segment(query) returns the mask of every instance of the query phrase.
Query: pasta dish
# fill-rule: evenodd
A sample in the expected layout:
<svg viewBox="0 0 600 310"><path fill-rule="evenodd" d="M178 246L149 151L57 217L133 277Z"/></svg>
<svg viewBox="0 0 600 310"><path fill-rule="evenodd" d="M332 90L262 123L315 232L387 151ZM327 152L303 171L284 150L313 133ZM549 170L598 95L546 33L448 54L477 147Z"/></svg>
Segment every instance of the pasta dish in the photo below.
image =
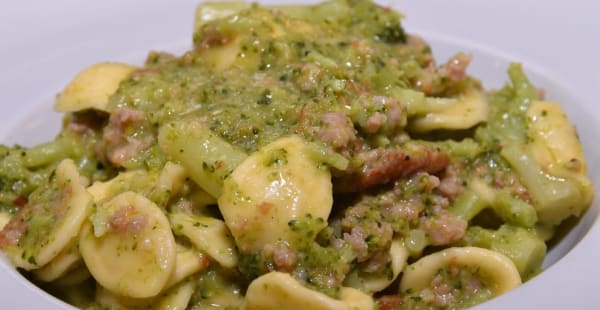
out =
<svg viewBox="0 0 600 310"><path fill-rule="evenodd" d="M575 129L559 104L544 98L544 93L530 82L518 62L508 66L508 82L499 90L484 89L480 81L466 72L472 56L459 52L445 62L437 63L427 42L403 29L401 13L366 0L332 0L314 5L272 6L237 2L200 4L196 10L192 48L181 55L151 51L142 67L112 62L97 63L82 70L56 97L54 109L64 114L62 128L54 140L31 147L0 145L0 250L32 282L58 298L80 309L289 309L466 309L505 293L539 274L548 246L565 220L580 217L593 201L593 187L586 173L586 160Z"/></svg>

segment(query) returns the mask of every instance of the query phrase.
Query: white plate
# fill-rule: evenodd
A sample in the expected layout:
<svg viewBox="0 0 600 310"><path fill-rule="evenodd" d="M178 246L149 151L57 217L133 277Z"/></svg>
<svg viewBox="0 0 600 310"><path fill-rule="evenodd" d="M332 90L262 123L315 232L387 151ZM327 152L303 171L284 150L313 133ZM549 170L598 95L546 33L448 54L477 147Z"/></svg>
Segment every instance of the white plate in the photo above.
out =
<svg viewBox="0 0 600 310"><path fill-rule="evenodd" d="M56 0L52 1L22 2L3 1L0 5L0 141L5 144L20 143L29 145L50 140L59 129L60 116L51 111L53 96L83 67L96 62L108 60L141 63L149 50L154 49L178 52L190 46L194 1L120 1L116 0L100 1ZM589 172L594 183L600 185L600 146L595 142L600 133L600 110L597 93L600 86L600 44L598 40L600 2L581 0L572 1L498 0L435 0L403 1L382 0L383 4L395 6L407 15L404 24L407 31L421 34L430 41L439 60L461 50L476 56L469 73L481 78L487 87L499 87L506 79L505 69L508 61L524 62L526 70L537 85L546 89L547 97L563 104L572 121L576 123L589 161ZM520 288L478 307L482 309L568 309L581 309L600 304L597 283L600 273L597 263L600 259L600 224L595 222L600 206L596 202L575 229L551 252L546 262L547 270ZM0 292L2 309L65 309L65 305L44 293L26 281L2 260L0 266ZM273 4L287 1L268 1Z"/></svg>

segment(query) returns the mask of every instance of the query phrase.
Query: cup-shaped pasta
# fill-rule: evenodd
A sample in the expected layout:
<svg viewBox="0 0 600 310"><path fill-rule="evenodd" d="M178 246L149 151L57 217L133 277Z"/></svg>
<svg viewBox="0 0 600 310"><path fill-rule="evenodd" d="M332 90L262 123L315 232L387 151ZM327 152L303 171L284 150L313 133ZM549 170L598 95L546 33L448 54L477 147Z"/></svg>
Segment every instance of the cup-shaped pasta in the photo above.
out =
<svg viewBox="0 0 600 310"><path fill-rule="evenodd" d="M74 78L57 97L54 108L59 112L73 112L88 109L93 109L103 111L108 111L107 106L110 96L115 93L122 81L131 75L136 68L127 64L115 63L98 63L87 68L77 74Z"/></svg>
<svg viewBox="0 0 600 310"><path fill-rule="evenodd" d="M200 271L205 270L206 267L208 267L208 258L205 257L205 255L193 249L177 244L176 249L177 252L176 257L175 267L173 272L166 285L167 289L168 288L180 282L186 278Z"/></svg>
<svg viewBox="0 0 600 310"><path fill-rule="evenodd" d="M441 274L446 274L447 278L443 279L451 289L464 290L471 287L479 294L494 297L502 294L520 285L521 279L518 270L510 259L498 252L476 247L456 247L446 249L426 256L406 267L400 285L401 293L409 293L414 294L430 287L436 277ZM460 272L465 271L470 278L462 279L465 275ZM471 285L470 282L474 282L478 284Z"/></svg>
<svg viewBox="0 0 600 310"><path fill-rule="evenodd" d="M128 191L137 191L138 187L143 188L148 188L156 181L156 176L151 176L148 172L141 170L133 170L131 171L121 172L115 177L107 181L101 182L99 181L95 182L86 189L92 196L95 203L102 203L121 193ZM138 184L141 186L136 186Z"/></svg>
<svg viewBox="0 0 600 310"><path fill-rule="evenodd" d="M384 274L371 275L369 274L365 275L356 270L348 274L344 282L345 285L371 293L381 291L390 285L398 276L405 266L408 256L408 251L404 246L402 240L394 239L390 247L389 254L391 258L391 262L390 266L391 270L391 275L387 272Z"/></svg>
<svg viewBox="0 0 600 310"><path fill-rule="evenodd" d="M82 262L82 259L75 239L74 242L60 253L56 257L43 267L39 269L34 270L33 273L37 279L46 282L54 281Z"/></svg>
<svg viewBox="0 0 600 310"><path fill-rule="evenodd" d="M426 132L441 129L452 130L463 129L467 129L472 127L487 120L489 110L487 100L483 94L477 92L473 92L456 99L436 99L440 104L428 104L424 103L421 105L430 107L431 111L419 116L414 117L409 123L409 129L416 132ZM428 99L427 100L435 102L435 99Z"/></svg>
<svg viewBox="0 0 600 310"><path fill-rule="evenodd" d="M292 243L294 238L291 223L308 215L317 220L310 227L311 234L301 236L306 240L313 238L325 225L333 204L331 178L328 169L313 160L306 150L306 142L298 136L289 136L277 140L255 152L237 167L225 182L222 195L218 200L219 208L241 252L249 252L262 249L263 245L282 241Z"/></svg>
<svg viewBox="0 0 600 310"><path fill-rule="evenodd" d="M61 162L56 169L54 176L48 187L40 188L31 195L27 205L20 210L3 229L4 236L19 236L15 239L10 239L4 250L13 263L17 266L28 270L40 268L48 263L67 247L71 244L79 232L91 206L92 199L83 186L81 178L74 162L70 158Z"/></svg>
<svg viewBox="0 0 600 310"><path fill-rule="evenodd" d="M218 219L204 216L197 216L188 214L181 212L178 212L168 215L175 234L185 236L196 248L209 256L223 266L231 269L237 265L238 258L234 243L224 222Z"/></svg>
<svg viewBox="0 0 600 310"><path fill-rule="evenodd" d="M9 212L1 211L0 212L0 230L1 230L9 223L11 219L11 215Z"/></svg>
<svg viewBox="0 0 600 310"><path fill-rule="evenodd" d="M165 287L175 267L176 257L175 241L167 217L158 206L146 198L133 192L124 192L98 207L106 218L102 223L108 227L96 231L102 231L102 235L95 235L93 225L89 222L84 225L80 238L80 250L86 265L96 280L104 287L120 295L137 298L143 298L155 296Z"/></svg>
<svg viewBox="0 0 600 310"><path fill-rule="evenodd" d="M250 283L242 309L247 310L274 310L279 309L284 305L286 309L293 310L297 309L300 310L308 309L319 310L348 310L352 309L363 310L369 310L374 309L374 303L370 296L357 290L350 288L342 288L340 292L340 299L339 300L303 286L289 274L278 272L270 272L256 279Z"/></svg>
<svg viewBox="0 0 600 310"><path fill-rule="evenodd" d="M543 223L557 224L565 218L571 215L578 215L589 206L593 195L593 190L591 182L586 174L586 162L582 147L574 127L570 124L566 114L558 104L546 101L534 101L527 110L527 132L531 142L527 146L527 150L535 160L543 172L547 174L552 178L565 180L563 187L573 187L571 196L563 201L557 203L546 197L552 197L553 195L538 194L539 189L533 188L535 184L527 184L528 177L524 179L535 199L539 200L538 207L538 213ZM573 195L581 196L573 200Z"/></svg>
<svg viewBox="0 0 600 310"><path fill-rule="evenodd" d="M193 280L188 280L180 283L156 297L139 299L121 296L118 295L113 292L98 285L96 292L96 302L102 309L119 310L153 309L160 310L185 310L187 307L194 292L195 287Z"/></svg>

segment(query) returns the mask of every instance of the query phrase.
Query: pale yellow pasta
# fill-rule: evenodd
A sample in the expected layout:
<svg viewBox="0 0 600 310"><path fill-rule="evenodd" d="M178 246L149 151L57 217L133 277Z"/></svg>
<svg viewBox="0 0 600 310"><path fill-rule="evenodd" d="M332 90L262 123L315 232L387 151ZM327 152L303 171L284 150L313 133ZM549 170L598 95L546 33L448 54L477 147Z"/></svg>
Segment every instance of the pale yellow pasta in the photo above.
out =
<svg viewBox="0 0 600 310"><path fill-rule="evenodd" d="M322 223L321 227L315 227L316 232L325 226L333 203L331 177L328 169L321 167L311 159L306 150L306 144L299 136L289 136L274 141L251 155L237 167L225 182L222 196L218 199L219 207L227 225L234 237L237 245L243 251L250 251L260 249L266 244L279 241L292 242L291 230L288 224L291 220L300 219L308 215L315 219L320 218Z"/></svg>
<svg viewBox="0 0 600 310"><path fill-rule="evenodd" d="M248 288L245 301L241 309L248 310L278 310L283 304L287 310L304 310L308 309L315 310L344 310L351 309L347 303L341 300L335 299L317 291L309 289L301 284L290 275L286 273L278 272L271 272L257 278L251 282ZM356 293L352 291L345 294L347 298L356 305L360 305L364 303L356 298Z"/></svg>
<svg viewBox="0 0 600 310"><path fill-rule="evenodd" d="M102 182L98 181L94 183L86 189L92 195L94 202L98 203L102 203L104 201L113 197L129 188L132 181L142 178L146 178L148 173L142 170L136 170L132 171L122 172L113 178L107 181Z"/></svg>
<svg viewBox="0 0 600 310"><path fill-rule="evenodd" d="M96 292L96 302L100 309L107 310L129 310L144 309L167 310L185 310L195 289L193 280L188 280L180 283L153 298L147 298L139 299L121 296L98 285Z"/></svg>
<svg viewBox="0 0 600 310"><path fill-rule="evenodd" d="M11 217L11 215L7 212L2 212L4 211L0 212L0 230L3 229L6 224L10 221Z"/></svg>
<svg viewBox="0 0 600 310"><path fill-rule="evenodd" d="M99 63L89 67L78 73L75 77L57 97L54 106L55 110L59 112L73 112L88 109L94 109L108 112L107 106L109 97L117 90L121 81L127 78L136 68L127 64L115 63Z"/></svg>
<svg viewBox="0 0 600 310"><path fill-rule="evenodd" d="M182 213L184 212L177 212L169 215L169 217L173 230L176 234L185 236L197 249L206 254L223 266L231 269L237 265L238 258L234 243L223 221L214 218L203 216L198 216Z"/></svg>
<svg viewBox="0 0 600 310"><path fill-rule="evenodd" d="M27 240L20 240L24 245L19 245L8 246L5 250L12 262L17 266L27 270L37 269L47 264L69 245L77 236L88 212L91 204L91 197L82 185L81 179L75 163L70 159L65 159L60 163L56 169L56 180L57 190L61 192L60 197L55 201L49 201L44 203L57 204L61 204L53 208L53 211L43 210L36 211L32 214L32 218L39 217L55 216L51 222L44 225L50 225L48 234L43 236L37 236L41 239L34 243ZM30 225L29 230L35 230L41 228ZM53 215L59 214L64 214L60 218ZM55 214L48 214L48 212L55 212ZM29 234L28 236L22 239L29 238ZM29 221L34 222L30 218Z"/></svg>
<svg viewBox="0 0 600 310"><path fill-rule="evenodd" d="M476 92L472 92L457 99L450 99L446 105L438 111L429 112L424 115L413 118L409 123L409 127L412 131L419 132L424 132L442 129L450 130L463 129L467 129L487 120L489 110L487 100L484 95Z"/></svg>
<svg viewBox="0 0 600 310"><path fill-rule="evenodd" d="M165 293L160 295L160 296L156 303L153 304L153 309L162 310L184 310L186 309L195 290L195 286L192 280L181 282L181 283L170 289Z"/></svg>
<svg viewBox="0 0 600 310"><path fill-rule="evenodd" d="M372 296L365 293L360 290L354 288L348 287L342 287L340 290L340 300L347 304L349 310L371 310L376 309L374 300L373 300Z"/></svg>
<svg viewBox="0 0 600 310"><path fill-rule="evenodd" d="M529 107L527 111L528 125L528 135L531 139L530 147L535 158L543 168L549 168L556 165L562 166L576 161L580 166L578 170L582 171L586 171L586 160L574 126L569 123L567 116L559 104L547 101L534 101Z"/></svg>
<svg viewBox="0 0 600 310"><path fill-rule="evenodd" d="M518 271L513 262L505 256L495 251L474 247L455 247L446 249L423 257L416 262L406 267L400 285L401 292L418 292L428 287L433 279L440 270L447 268L451 264L460 268L472 268L477 270L477 274L481 279L486 287L490 289L493 296L497 296L517 287L521 284L521 279Z"/></svg>
<svg viewBox="0 0 600 310"><path fill-rule="evenodd" d="M184 279L206 268L205 258L203 254L193 249L177 244L176 249L177 252L176 257L175 268L168 281L166 285L167 288L172 286L180 282Z"/></svg>
<svg viewBox="0 0 600 310"><path fill-rule="evenodd" d="M64 250L57 256L51 261L43 267L39 269L34 270L33 273L37 279L46 282L54 281L63 275L74 267L78 264L82 263L82 259L75 239L74 242Z"/></svg>
<svg viewBox="0 0 600 310"><path fill-rule="evenodd" d="M380 291L389 286L398 276L404 268L408 257L408 252L404 246L403 241L398 239L394 239L390 247L389 254L391 258L391 268L392 274L391 278L388 274L373 276L375 275L366 275L362 274L357 271L351 272L344 281L344 284L348 286L372 293Z"/></svg>
<svg viewBox="0 0 600 310"><path fill-rule="evenodd" d="M156 187L158 190L166 192L169 196L180 192L182 188L186 178L186 172L184 168L180 165L171 162L167 162L159 175Z"/></svg>
<svg viewBox="0 0 600 310"><path fill-rule="evenodd" d="M203 3L202 5L197 6L195 14L194 23L194 32L198 31L202 26L211 21L221 18L229 16L246 8L249 8L251 4L246 2L230 2L226 3L211 2L207 3Z"/></svg>
<svg viewBox="0 0 600 310"><path fill-rule="evenodd" d="M103 224L109 227L100 230L103 235L95 235L93 225L88 222L83 228L80 239L80 251L89 270L100 284L110 290L120 295L137 298L143 298L155 296L165 287L175 267L176 257L175 241L168 220L162 210L147 198L132 192L125 192L117 196L97 208L103 212L107 219Z"/></svg>
<svg viewBox="0 0 600 310"><path fill-rule="evenodd" d="M575 201L570 195L566 201L544 206L538 206L538 215L543 223L557 224L570 215L578 215L588 207L593 197L593 189L591 181L586 174L587 165L582 146L579 140L574 126L570 124L565 112L557 103L545 101L534 101L527 110L527 132L531 142L527 144L527 150L539 165L543 172L548 174L550 178L560 178L577 183L577 188L573 188L571 192L576 191L579 197ZM565 184L565 188L571 184Z"/></svg>

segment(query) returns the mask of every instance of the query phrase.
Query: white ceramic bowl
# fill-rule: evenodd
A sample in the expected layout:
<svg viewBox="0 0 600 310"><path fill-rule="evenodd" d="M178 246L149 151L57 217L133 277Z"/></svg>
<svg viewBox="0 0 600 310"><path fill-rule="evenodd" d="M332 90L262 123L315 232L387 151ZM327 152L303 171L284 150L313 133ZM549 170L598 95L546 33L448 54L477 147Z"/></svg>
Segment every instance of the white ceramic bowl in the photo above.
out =
<svg viewBox="0 0 600 310"><path fill-rule="evenodd" d="M55 0L51 1L21 2L3 1L0 6L0 143L31 145L51 139L58 131L61 117L50 109L54 96L79 70L93 63L108 60L141 63L150 49L182 52L190 46L193 11L197 1L123 1L115 0L97 1ZM589 173L594 183L600 185L600 148L595 141L600 135L600 108L597 94L600 87L600 43L597 39L600 21L596 16L600 9L600 2L581 0L564 1L506 0L435 0L403 1L383 0L382 4L392 6L406 13L404 24L406 31L423 35L432 45L437 58L441 60L458 51L464 51L475 55L469 73L481 78L486 87L499 88L507 78L505 73L508 62L520 60L536 85L545 88L548 98L562 103L570 118L577 126L589 163ZM597 201L577 225L548 255L543 273L514 291L478 307L482 309L585 309L600 305L600 294L596 293L597 279L600 275L596 262L600 262L600 224L596 223L600 205ZM2 258L0 262L0 307L4 309L68 309L67 305L53 298L25 280ZM275 4L294 1L261 1Z"/></svg>

